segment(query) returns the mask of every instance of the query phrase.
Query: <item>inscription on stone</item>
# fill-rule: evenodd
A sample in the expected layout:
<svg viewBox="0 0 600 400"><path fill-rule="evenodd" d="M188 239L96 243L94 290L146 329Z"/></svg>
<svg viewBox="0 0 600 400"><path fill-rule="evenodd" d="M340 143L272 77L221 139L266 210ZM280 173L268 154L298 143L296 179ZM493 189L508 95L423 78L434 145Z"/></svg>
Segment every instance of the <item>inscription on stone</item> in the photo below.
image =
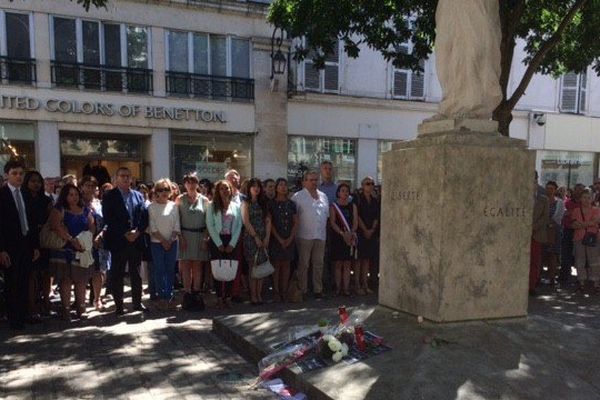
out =
<svg viewBox="0 0 600 400"><path fill-rule="evenodd" d="M392 190L390 194L391 200L412 201L417 201L421 200L422 195L419 191L401 190Z"/></svg>
<svg viewBox="0 0 600 400"><path fill-rule="evenodd" d="M525 208L521 207L485 207L483 210L484 217L503 218L521 218L526 217Z"/></svg>

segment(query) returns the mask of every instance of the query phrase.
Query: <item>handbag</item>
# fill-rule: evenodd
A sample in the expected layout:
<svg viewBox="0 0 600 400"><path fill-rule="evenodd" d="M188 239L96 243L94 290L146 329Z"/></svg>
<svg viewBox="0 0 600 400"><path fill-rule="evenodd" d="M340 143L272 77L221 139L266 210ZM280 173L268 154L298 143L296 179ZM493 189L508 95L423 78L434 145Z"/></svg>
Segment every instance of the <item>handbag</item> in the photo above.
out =
<svg viewBox="0 0 600 400"><path fill-rule="evenodd" d="M257 265L258 256L261 250L257 250L254 258L254 262L255 266L251 269L251 277L255 279L261 279L266 277L272 274L275 270L270 262L265 248L263 250L267 256L266 260L262 264Z"/></svg>
<svg viewBox="0 0 600 400"><path fill-rule="evenodd" d="M587 247L596 247L597 241L597 234L590 232L587 231L587 228L584 236L581 242L581 244ZM582 210L580 207L580 211L582 218L583 222L585 222L585 218Z"/></svg>
<svg viewBox="0 0 600 400"><path fill-rule="evenodd" d="M40 248L45 249L49 249L56 250L64 248L67 242L66 240L62 238L55 232L51 230L49 221L47 221L42 227L39 234ZM64 210L61 210L62 214L61 223L64 218Z"/></svg>
<svg viewBox="0 0 600 400"><path fill-rule="evenodd" d="M288 289L285 295L288 302L293 303L299 303L303 301L303 293L300 286L296 273L294 273L289 283Z"/></svg>
<svg viewBox="0 0 600 400"><path fill-rule="evenodd" d="M222 259L216 259L211 261L211 269L214 279L218 281L225 282L229 282L234 280L236 276L238 268L238 260Z"/></svg>

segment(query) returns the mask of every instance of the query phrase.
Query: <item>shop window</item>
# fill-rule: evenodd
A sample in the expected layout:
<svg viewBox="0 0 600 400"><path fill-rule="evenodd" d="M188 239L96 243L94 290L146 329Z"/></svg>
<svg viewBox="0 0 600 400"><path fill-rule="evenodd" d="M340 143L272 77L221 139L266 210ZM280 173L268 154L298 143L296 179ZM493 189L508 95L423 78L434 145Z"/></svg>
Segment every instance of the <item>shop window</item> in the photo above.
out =
<svg viewBox="0 0 600 400"><path fill-rule="evenodd" d="M556 181L559 186L564 186L568 188L573 188L575 184L580 183L588 186L593 183L595 154L587 152L548 151L547 151L539 151L538 153L541 158L541 178L540 183L545 184L548 180Z"/></svg>
<svg viewBox="0 0 600 400"><path fill-rule="evenodd" d="M177 31L167 31L167 69L166 78L167 92L171 95L178 95L204 97L225 100L250 100L254 98L254 82L250 77L250 41L245 39L229 36Z"/></svg>
<svg viewBox="0 0 600 400"><path fill-rule="evenodd" d="M148 31L145 27L120 24L103 23L96 21L58 17L52 17L50 21L53 33L51 43L53 57L52 64L52 82L58 86L70 86L111 91L122 91L148 93L152 90L152 72L149 68L149 42Z"/></svg>
<svg viewBox="0 0 600 400"><path fill-rule="evenodd" d="M2 80L11 83L31 83L36 81L36 64L34 59L32 42L33 38L33 33L31 28L33 25L33 18L31 14L17 13L0 11L0 20L3 22L4 28L0 33L4 38L6 45L5 52L0 55L0 65Z"/></svg>
<svg viewBox="0 0 600 400"><path fill-rule="evenodd" d="M290 136L288 139L288 171L287 173L290 184L295 184L305 171L313 169L318 170L322 161L328 160L332 162L336 181L346 181L354 188L356 181L356 140L351 139L323 138L318 137Z"/></svg>
<svg viewBox="0 0 600 400"><path fill-rule="evenodd" d="M184 132L173 134L171 138L172 148L171 157L173 178L180 183L185 174L195 170L200 178L206 178L214 182L223 178L225 173L228 169L235 169L240 173L242 180L250 178L252 174L252 136L240 134L198 134Z"/></svg>
<svg viewBox="0 0 600 400"><path fill-rule="evenodd" d="M27 169L36 169L35 146L35 134L34 125L28 124L5 122L0 122L0 171L2 171L6 162L13 157L23 160Z"/></svg>
<svg viewBox="0 0 600 400"><path fill-rule="evenodd" d="M332 52L325 54L325 63L324 68L320 69L315 68L313 60L315 56L314 52L309 52L304 61L304 90L331 93L339 93L339 77L340 55L340 42L336 41Z"/></svg>
<svg viewBox="0 0 600 400"><path fill-rule="evenodd" d="M74 174L79 177L88 174L94 175L102 182L108 182L118 168L123 166L130 169L135 180L140 180L144 178L143 165L144 161L143 138L119 135L118 137L95 134L83 134L68 132L61 133L60 142L61 164L61 175Z"/></svg>
<svg viewBox="0 0 600 400"><path fill-rule="evenodd" d="M561 85L561 94L560 109L562 112L575 113L577 114L586 112L587 77L587 72L585 72L578 74L570 72L562 76Z"/></svg>

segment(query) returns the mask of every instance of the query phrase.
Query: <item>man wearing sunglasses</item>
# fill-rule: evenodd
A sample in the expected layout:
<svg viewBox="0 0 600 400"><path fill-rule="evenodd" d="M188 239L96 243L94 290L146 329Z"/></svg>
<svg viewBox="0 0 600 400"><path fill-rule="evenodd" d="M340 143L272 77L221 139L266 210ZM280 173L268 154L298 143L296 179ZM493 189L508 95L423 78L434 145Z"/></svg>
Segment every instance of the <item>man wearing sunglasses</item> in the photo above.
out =
<svg viewBox="0 0 600 400"><path fill-rule="evenodd" d="M116 307L115 311L116 315L123 315L125 311L123 304L123 291L125 268L129 265L129 274L131 286L133 309L137 311L146 311L145 306L141 303L142 291L142 281L140 273L141 259L145 244L143 234L148 226L148 218L147 209L143 195L139 192L131 189L132 179L130 169L121 166L117 171L115 177L116 187L103 195L103 209L105 221L107 225L104 236L105 248L111 252L111 277L112 293Z"/></svg>

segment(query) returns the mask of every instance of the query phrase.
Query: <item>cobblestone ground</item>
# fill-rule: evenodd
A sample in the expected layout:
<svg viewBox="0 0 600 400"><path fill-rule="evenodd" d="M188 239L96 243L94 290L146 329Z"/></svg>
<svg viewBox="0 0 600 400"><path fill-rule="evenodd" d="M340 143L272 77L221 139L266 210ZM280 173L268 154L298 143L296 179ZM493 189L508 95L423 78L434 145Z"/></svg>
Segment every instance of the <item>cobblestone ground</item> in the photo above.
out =
<svg viewBox="0 0 600 400"><path fill-rule="evenodd" d="M257 374L257 364L243 359L212 333L212 318L222 312L214 308L214 295L207 295L207 310L199 314L179 310L166 312L157 310L145 296L144 302L150 309L149 313L134 312L118 318L111 313L100 313L90 310L89 319L68 323L52 317L41 324L29 325L23 333L8 331L6 322L0 322L0 399L52 398L107 399L275 399L274 395L263 389L254 390L250 386ZM542 287L538 297L530 299L529 315L539 315L552 319L567 329L571 327L600 328L600 295L591 293L575 294L569 289L556 291L549 287ZM332 298L321 301L310 300L301 304L269 304L258 307L242 304L235 305L228 313L283 312L292 309L310 308L318 317L319 309L333 308L343 303L348 306L377 304L375 294L366 297Z"/></svg>
<svg viewBox="0 0 600 400"><path fill-rule="evenodd" d="M252 389L251 385L258 373L256 364L243 359L212 333L212 317L222 312L214 308L214 295L207 295L207 311L200 313L181 311L158 311L145 295L144 303L151 309L147 313L133 312L117 318L111 313L99 313L89 308L88 319L69 323L56 318L47 319L41 324L27 325L25 331L19 332L8 331L6 322L0 322L0 399L64 399L68 398L91 399L276 399L275 395L263 389ZM291 308L312 307L316 308L336 306L340 298L321 301L310 300L303 305L275 304L253 307L248 304L238 304L228 313L246 313L270 311L284 311ZM376 303L375 295L343 300L346 304Z"/></svg>

